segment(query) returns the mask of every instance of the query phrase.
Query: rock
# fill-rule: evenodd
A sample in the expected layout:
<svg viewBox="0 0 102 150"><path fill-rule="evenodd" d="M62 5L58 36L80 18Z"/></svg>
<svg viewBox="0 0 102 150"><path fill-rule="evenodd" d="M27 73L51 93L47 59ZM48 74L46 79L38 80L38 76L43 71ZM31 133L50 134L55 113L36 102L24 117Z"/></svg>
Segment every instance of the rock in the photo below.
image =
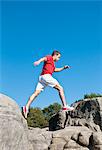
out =
<svg viewBox="0 0 102 150"><path fill-rule="evenodd" d="M69 141L69 143L68 141L66 145L65 143L64 149L73 149L71 148L76 149L77 149L81 147L79 144L72 140Z"/></svg>
<svg viewBox="0 0 102 150"><path fill-rule="evenodd" d="M94 146L93 147L96 145L101 145L102 148L102 132L95 132L91 135L90 139L90 143Z"/></svg>
<svg viewBox="0 0 102 150"><path fill-rule="evenodd" d="M8 96L1 94L0 95L0 150L30 150L29 147L30 147L27 135L28 130L27 123L23 117L22 118L21 112L18 106L15 101L8 97Z"/></svg>
<svg viewBox="0 0 102 150"><path fill-rule="evenodd" d="M84 146L88 147L89 143L89 139L92 133L93 132L88 131L90 132L84 131L82 131L77 134L74 133L71 138L73 140L77 143L83 146Z"/></svg>
<svg viewBox="0 0 102 150"><path fill-rule="evenodd" d="M89 148L92 149L98 150L102 150L102 132L93 132L91 136L90 137L89 142L90 140Z"/></svg>
<svg viewBox="0 0 102 150"><path fill-rule="evenodd" d="M77 143L81 144L80 145L88 147L89 143L89 139L92 133L90 132L83 132L85 131L79 133Z"/></svg>
<svg viewBox="0 0 102 150"><path fill-rule="evenodd" d="M95 131L99 132L100 130L100 129L99 125L94 124L96 123L90 122L86 122L84 125L93 131Z"/></svg>
<svg viewBox="0 0 102 150"><path fill-rule="evenodd" d="M58 113L53 116L52 117L49 122L49 130L52 131L60 129L63 129L65 127L66 117L66 112L62 110L58 112Z"/></svg>
<svg viewBox="0 0 102 150"><path fill-rule="evenodd" d="M96 97L98 98L86 99L85 99L78 103L78 105L76 107L75 111L77 112L76 114L81 114L80 117L80 119L85 118L89 123L93 123L97 125L99 125L99 126L102 131L102 97ZM76 116L78 119L78 115Z"/></svg>
<svg viewBox="0 0 102 150"><path fill-rule="evenodd" d="M78 133L74 133L71 137L71 139L77 142L78 140Z"/></svg>
<svg viewBox="0 0 102 150"><path fill-rule="evenodd" d="M80 101L82 102L78 102L75 106L76 107L74 111L67 111L67 112L60 110L62 111L60 111L51 118L49 122L49 130L55 131L54 130L62 129L68 126L85 126L93 131L95 131L99 132L101 128L102 131L102 97L98 97L96 98L89 99L85 100L87 99Z"/></svg>
<svg viewBox="0 0 102 150"><path fill-rule="evenodd" d="M97 150L102 150L102 145L95 145L94 149Z"/></svg>
<svg viewBox="0 0 102 150"><path fill-rule="evenodd" d="M49 147L49 150L58 150L62 149L60 150L75 149L81 149L79 150L86 148L86 150L88 150L88 145L89 140L87 140L86 139L85 136L88 135L88 139L89 139L89 138L92 133L93 132L88 129L89 128L84 127L80 127L68 126L70 127L66 127L65 129L54 131L53 134L51 143ZM82 137L84 137L84 139L85 139L87 143L88 144L83 144L81 143L83 142L79 142L78 139L80 133L81 131L82 135L84 135L86 132L86 135ZM85 146L83 147L82 145L83 145Z"/></svg>
<svg viewBox="0 0 102 150"><path fill-rule="evenodd" d="M101 99L94 99L91 103L88 99L87 101L81 103L79 108L79 102L76 106L76 110L72 112L59 111L59 112L52 117L49 123L49 128L42 128L44 129L28 127L26 120L22 117L21 111L15 101L10 98L6 95L0 94L0 150L53 150L102 150L102 131L100 130L102 123L102 117L101 112L102 108L100 105L102 104L100 100ZM96 106L92 106L93 103ZM95 108L96 110L93 109ZM48 130L50 129L51 131Z"/></svg>
<svg viewBox="0 0 102 150"><path fill-rule="evenodd" d="M36 150L47 150L49 145L50 145L52 138L52 133L48 131L48 128L41 129L39 128L29 128L28 130L28 126L26 121L23 117L21 113L21 111L15 101L8 97L8 96L1 94L0 95L0 150Z"/></svg>
<svg viewBox="0 0 102 150"><path fill-rule="evenodd" d="M102 132L94 132L92 135L94 145L102 145Z"/></svg>
<svg viewBox="0 0 102 150"><path fill-rule="evenodd" d="M50 150L63 150L64 146L66 143L66 141L62 138L64 137L60 138L53 138L52 141L51 145L49 147Z"/></svg>
<svg viewBox="0 0 102 150"><path fill-rule="evenodd" d="M69 148L64 150L89 150L89 149L85 147L81 147L79 148L75 149L77 148L73 149L75 148Z"/></svg>
<svg viewBox="0 0 102 150"><path fill-rule="evenodd" d="M28 140L29 140L31 145L32 145L33 150L47 150L51 142L52 138L52 132L47 131L48 129L47 128L43 129L37 128L30 128L28 132L28 138L29 136Z"/></svg>
<svg viewBox="0 0 102 150"><path fill-rule="evenodd" d="M53 132L53 138L58 138L59 136L60 140L62 140L62 136L66 143L66 144L63 142L61 150L62 149L74 149L93 149L91 150L101 149L102 145L101 143L102 139L101 140L102 130L102 97L96 97L98 98L86 99L81 101L75 104L75 108L76 107L74 111L70 111L64 112L66 111L60 111L51 118L49 122L49 130L55 131L55 132ZM54 149L57 150L59 149L54 145L56 145L54 141L53 143ZM72 132L71 126L72 127L75 127ZM64 130L56 131L59 129L63 129ZM63 148L64 143L65 145ZM88 129L88 131L85 130ZM70 146L73 145L73 147Z"/></svg>

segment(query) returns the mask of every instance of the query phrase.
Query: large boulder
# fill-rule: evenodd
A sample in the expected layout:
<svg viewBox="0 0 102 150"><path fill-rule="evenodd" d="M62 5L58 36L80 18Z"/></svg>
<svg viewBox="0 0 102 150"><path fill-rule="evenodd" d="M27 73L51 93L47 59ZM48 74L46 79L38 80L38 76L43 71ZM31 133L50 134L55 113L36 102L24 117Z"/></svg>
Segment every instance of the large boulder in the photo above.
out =
<svg viewBox="0 0 102 150"><path fill-rule="evenodd" d="M93 131L100 131L100 128L102 131L102 97L96 97L98 98L86 99L85 99L81 101L74 104L75 106L75 110L73 111L64 111L60 110L58 113L53 116L52 117L49 122L49 130L52 131L64 128L68 126L86 126L86 127L91 129Z"/></svg>
<svg viewBox="0 0 102 150"><path fill-rule="evenodd" d="M48 132L50 131L46 128L42 129L38 128L33 128L29 127L28 129L27 121L24 118L21 113L21 111L19 107L14 100L7 96L2 94L0 94L0 150L47 150L51 142L52 138L52 132Z"/></svg>
<svg viewBox="0 0 102 150"><path fill-rule="evenodd" d="M22 117L21 112L18 106L15 101L8 97L8 96L1 94L0 95L0 150L28 150L30 146L29 145L28 136L27 138L28 129L26 120Z"/></svg>

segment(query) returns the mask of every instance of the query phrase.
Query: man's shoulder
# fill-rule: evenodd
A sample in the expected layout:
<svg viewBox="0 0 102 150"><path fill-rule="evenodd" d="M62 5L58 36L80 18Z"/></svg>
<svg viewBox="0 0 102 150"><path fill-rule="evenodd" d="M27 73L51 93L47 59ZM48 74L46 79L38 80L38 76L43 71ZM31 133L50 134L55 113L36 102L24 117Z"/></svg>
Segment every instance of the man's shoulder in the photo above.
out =
<svg viewBox="0 0 102 150"><path fill-rule="evenodd" d="M52 55L46 55L46 57L52 57Z"/></svg>
<svg viewBox="0 0 102 150"><path fill-rule="evenodd" d="M52 59L52 55L46 55L47 60L50 59Z"/></svg>

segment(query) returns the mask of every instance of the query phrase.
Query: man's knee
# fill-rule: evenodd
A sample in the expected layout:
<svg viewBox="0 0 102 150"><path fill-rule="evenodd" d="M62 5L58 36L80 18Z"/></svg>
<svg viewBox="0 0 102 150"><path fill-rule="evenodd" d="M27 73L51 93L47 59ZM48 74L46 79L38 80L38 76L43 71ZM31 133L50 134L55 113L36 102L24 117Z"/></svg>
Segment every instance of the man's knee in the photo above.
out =
<svg viewBox="0 0 102 150"><path fill-rule="evenodd" d="M63 87L60 85L56 85L54 88L58 90L59 92L62 91L63 91Z"/></svg>
<svg viewBox="0 0 102 150"><path fill-rule="evenodd" d="M41 90L35 90L35 91L30 97L30 99L34 99L33 98L38 96L40 94Z"/></svg>
<svg viewBox="0 0 102 150"><path fill-rule="evenodd" d="M64 91L63 87L61 85L60 88L60 92Z"/></svg>
<svg viewBox="0 0 102 150"><path fill-rule="evenodd" d="M42 90L37 90L33 93L37 96L41 93Z"/></svg>

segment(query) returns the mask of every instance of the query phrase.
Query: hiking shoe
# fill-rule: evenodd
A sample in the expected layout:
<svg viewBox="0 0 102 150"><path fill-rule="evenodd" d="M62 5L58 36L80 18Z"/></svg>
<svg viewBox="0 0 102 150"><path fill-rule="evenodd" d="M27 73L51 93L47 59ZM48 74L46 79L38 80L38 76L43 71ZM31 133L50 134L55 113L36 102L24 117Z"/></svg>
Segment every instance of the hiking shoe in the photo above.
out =
<svg viewBox="0 0 102 150"><path fill-rule="evenodd" d="M67 106L62 108L62 110L69 111L71 111L75 109L75 108L67 105Z"/></svg>
<svg viewBox="0 0 102 150"><path fill-rule="evenodd" d="M23 115L25 119L27 119L28 111L28 110L26 106L23 106L22 109L22 115Z"/></svg>

